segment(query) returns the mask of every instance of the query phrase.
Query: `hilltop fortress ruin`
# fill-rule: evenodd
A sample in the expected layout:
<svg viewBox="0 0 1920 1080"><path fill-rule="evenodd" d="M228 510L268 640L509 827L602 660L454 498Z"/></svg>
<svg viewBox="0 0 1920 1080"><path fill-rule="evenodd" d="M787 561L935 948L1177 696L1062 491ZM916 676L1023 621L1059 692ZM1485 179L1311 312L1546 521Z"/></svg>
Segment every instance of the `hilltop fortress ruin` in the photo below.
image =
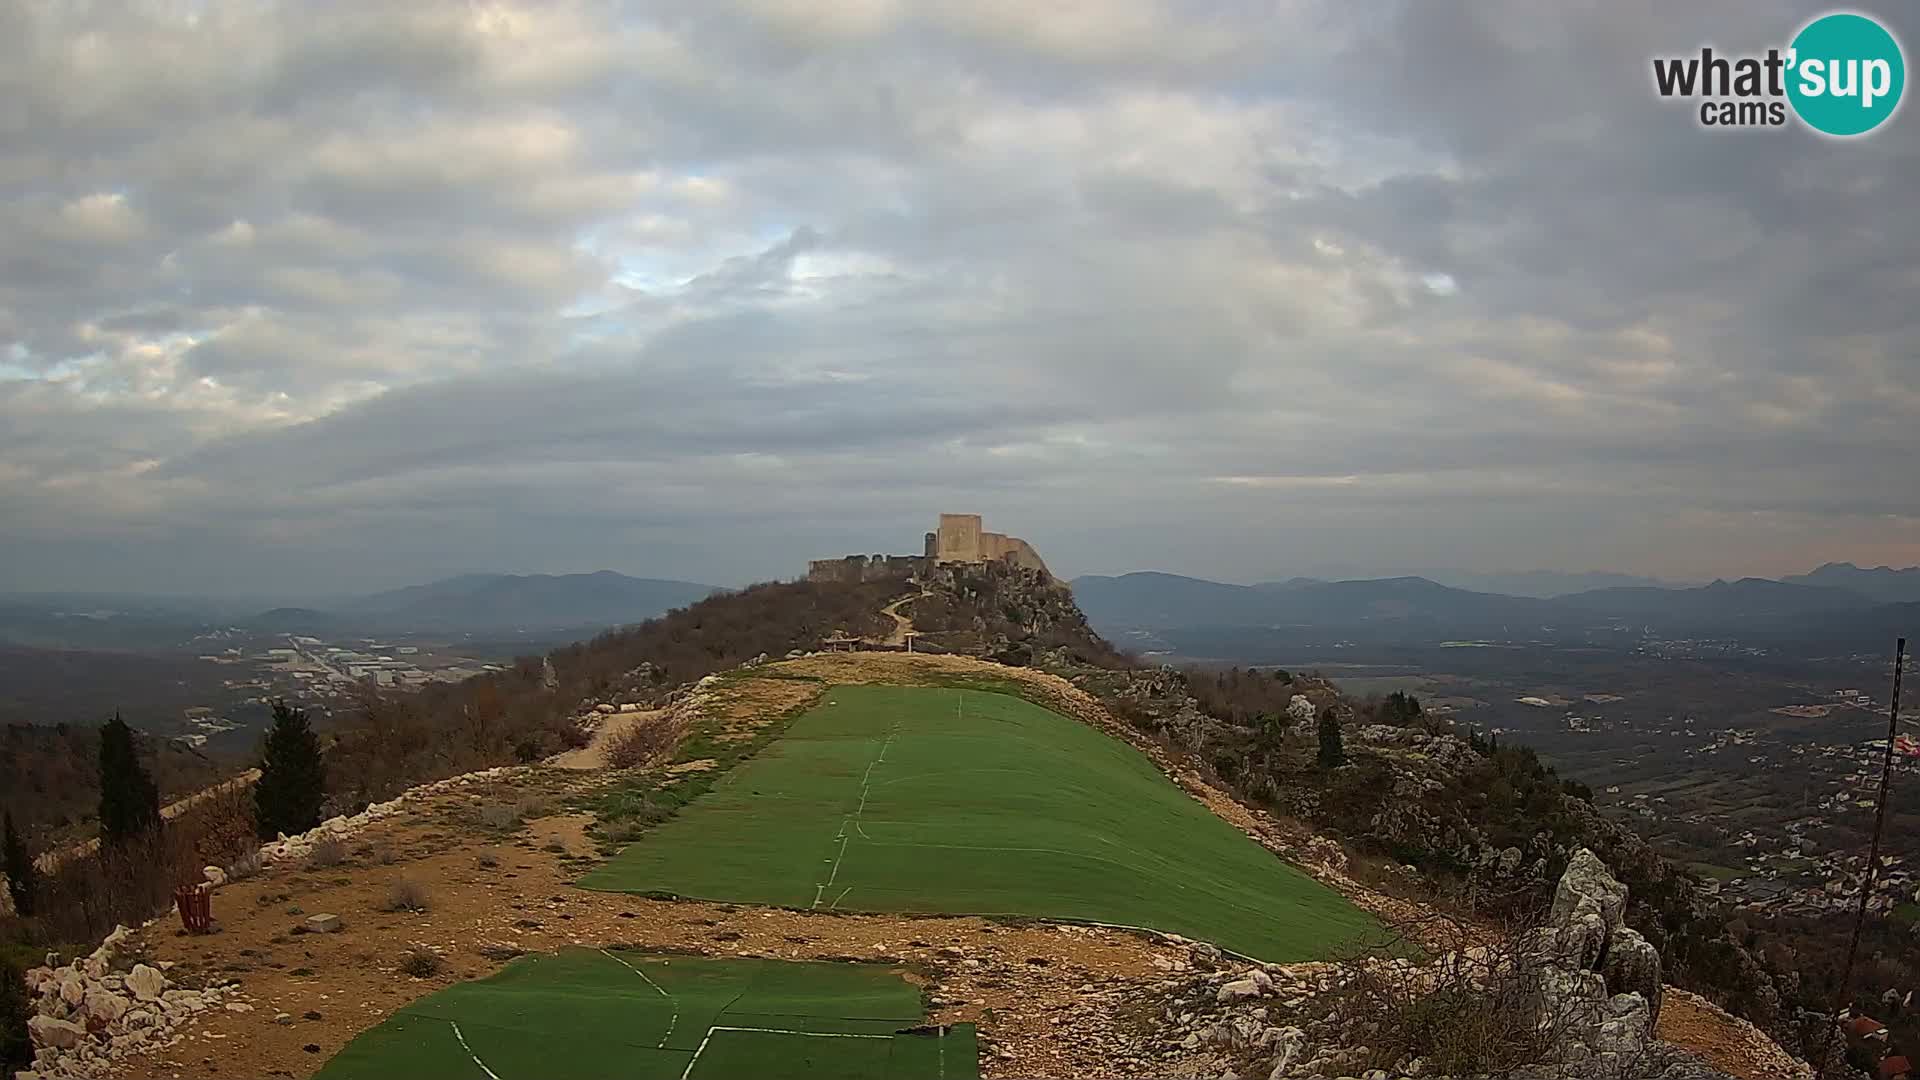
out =
<svg viewBox="0 0 1920 1080"><path fill-rule="evenodd" d="M984 531L981 515L941 513L936 530L925 533L922 555L851 555L835 559L814 560L809 563L808 580L817 582L836 581L861 581L913 576L937 564L1001 562L1051 575L1037 551L1022 538Z"/></svg>

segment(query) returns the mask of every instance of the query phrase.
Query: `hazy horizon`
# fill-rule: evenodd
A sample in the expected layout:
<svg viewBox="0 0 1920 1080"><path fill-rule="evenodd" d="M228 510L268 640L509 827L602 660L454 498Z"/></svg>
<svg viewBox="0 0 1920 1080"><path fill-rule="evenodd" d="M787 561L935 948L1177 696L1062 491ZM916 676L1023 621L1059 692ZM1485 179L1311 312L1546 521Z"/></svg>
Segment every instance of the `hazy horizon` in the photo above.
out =
<svg viewBox="0 0 1920 1080"><path fill-rule="evenodd" d="M1056 4L660 0L653 4L12 5L0 10L0 590L321 597L485 572L614 571L724 585L799 575L809 557L915 549L937 511L967 511L1032 542L1062 576L1152 569L1248 583L1338 566L1375 569L1567 566L1685 581L1803 573L1827 562L1920 565L1920 313L1920 124L1910 107L1868 137L1835 141L1801 128L1715 134L1651 90L1648 59L1699 48L1765 49L1826 7L1791 3L1525 5L1127 0ZM1875 3L1863 9L1920 43L1915 8Z"/></svg>

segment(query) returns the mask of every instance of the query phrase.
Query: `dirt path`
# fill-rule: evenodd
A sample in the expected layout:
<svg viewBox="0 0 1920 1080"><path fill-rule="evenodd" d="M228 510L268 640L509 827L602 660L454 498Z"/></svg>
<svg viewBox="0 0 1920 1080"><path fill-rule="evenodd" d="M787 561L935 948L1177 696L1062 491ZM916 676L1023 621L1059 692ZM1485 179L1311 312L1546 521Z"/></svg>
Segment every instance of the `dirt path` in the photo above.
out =
<svg viewBox="0 0 1920 1080"><path fill-rule="evenodd" d="M908 634L913 632L914 628L912 621L898 610L904 605L931 594L924 592L916 595L897 599L882 609L882 613L892 619L895 624L894 628L882 643L889 646L902 646L906 644Z"/></svg>
<svg viewBox="0 0 1920 1080"><path fill-rule="evenodd" d="M666 716L667 710L642 710L622 712L606 715L595 729L588 746L564 752L548 760L548 764L558 768L579 771L607 768L606 748L619 736L639 725L659 722Z"/></svg>

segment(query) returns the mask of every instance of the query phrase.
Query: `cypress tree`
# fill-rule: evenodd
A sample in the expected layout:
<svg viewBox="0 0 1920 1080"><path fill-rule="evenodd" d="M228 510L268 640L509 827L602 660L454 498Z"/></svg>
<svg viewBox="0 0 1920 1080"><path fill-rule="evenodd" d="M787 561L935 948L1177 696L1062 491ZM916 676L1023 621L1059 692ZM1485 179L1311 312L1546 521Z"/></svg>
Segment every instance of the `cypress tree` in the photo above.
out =
<svg viewBox="0 0 1920 1080"><path fill-rule="evenodd" d="M34 1052L28 1021L32 1013L21 967L10 956L0 955L0 1076L11 1075L15 1069L25 1069L32 1065Z"/></svg>
<svg viewBox="0 0 1920 1080"><path fill-rule="evenodd" d="M33 916L37 891L36 868L30 853L18 832L10 812L4 813L4 830L0 840L0 853L15 912L22 917Z"/></svg>
<svg viewBox="0 0 1920 1080"><path fill-rule="evenodd" d="M138 758L133 732L116 711L112 720L101 728L99 757L100 811L99 815L102 839L108 843L122 842L156 827L161 821L158 788Z"/></svg>
<svg viewBox="0 0 1920 1080"><path fill-rule="evenodd" d="M273 704L273 725L266 738L260 777L255 786L256 818L259 835L267 840L282 832L295 835L318 825L324 799L325 769L322 751L304 710L276 700Z"/></svg>
<svg viewBox="0 0 1920 1080"><path fill-rule="evenodd" d="M1323 712L1318 723L1318 737L1319 741L1318 762L1321 767L1330 769L1345 764L1346 760L1344 752L1341 728L1338 717L1334 709L1330 707Z"/></svg>

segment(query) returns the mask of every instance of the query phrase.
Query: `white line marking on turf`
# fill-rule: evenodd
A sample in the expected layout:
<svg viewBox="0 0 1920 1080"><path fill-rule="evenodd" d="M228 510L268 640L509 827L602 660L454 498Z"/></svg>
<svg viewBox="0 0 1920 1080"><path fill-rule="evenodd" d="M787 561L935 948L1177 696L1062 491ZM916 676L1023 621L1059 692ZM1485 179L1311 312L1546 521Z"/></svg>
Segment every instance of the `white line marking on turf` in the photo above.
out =
<svg viewBox="0 0 1920 1080"><path fill-rule="evenodd" d="M852 886L848 886L836 899L830 907L830 911L837 909L838 905L852 889Z"/></svg>
<svg viewBox="0 0 1920 1080"><path fill-rule="evenodd" d="M600 949L602 954L626 967L669 1001L673 1008L673 1012L666 1030L656 1048L665 1048L667 1042L677 1024L679 1016L676 999L655 982L641 970L605 949Z"/></svg>
<svg viewBox="0 0 1920 1080"><path fill-rule="evenodd" d="M468 1054L470 1058L481 1070L485 1075L493 1080L502 1080L499 1076L495 1073L475 1054L467 1043L457 1023L448 1021L456 1038L462 1047Z"/></svg>
<svg viewBox="0 0 1920 1080"><path fill-rule="evenodd" d="M702 1040L681 1075L680 1080L686 1080L690 1077L697 1062L715 1033L725 1031L770 1033L805 1037L891 1040L893 1035L841 1033L811 1032L796 1030L716 1025L708 1028Z"/></svg>
<svg viewBox="0 0 1920 1080"><path fill-rule="evenodd" d="M859 823L869 796L872 772L877 765L884 761L886 752L898 731L898 722L889 733L876 757L871 761L864 775L860 799L855 815L843 818L839 831L835 838L841 841L840 848L834 860L830 876L824 884L816 883L816 897L812 907L816 910L824 895L824 891L836 882L838 871L851 838L846 829L850 821L862 837L869 839Z"/></svg>

